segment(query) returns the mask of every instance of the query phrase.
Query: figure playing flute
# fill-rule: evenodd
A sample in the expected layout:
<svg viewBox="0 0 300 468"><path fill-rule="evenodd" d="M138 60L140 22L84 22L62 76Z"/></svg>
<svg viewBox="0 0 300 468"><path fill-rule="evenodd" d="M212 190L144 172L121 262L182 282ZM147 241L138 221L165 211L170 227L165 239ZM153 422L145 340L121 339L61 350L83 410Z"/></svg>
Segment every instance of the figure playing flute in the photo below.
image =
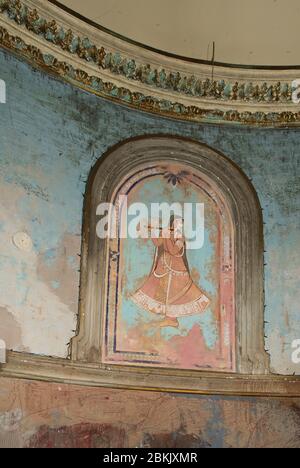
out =
<svg viewBox="0 0 300 468"><path fill-rule="evenodd" d="M148 311L162 316L163 320L160 323L160 328L169 327L179 328L179 323L178 318L203 313L209 305L210 301L199 287L194 282L190 273L186 252L186 245L183 228L184 224L183 219L171 216L169 227L165 229L159 229L160 233L159 237L153 237L151 238L156 248L154 260L151 272L148 278L141 288L133 294L132 299L138 306Z"/></svg>

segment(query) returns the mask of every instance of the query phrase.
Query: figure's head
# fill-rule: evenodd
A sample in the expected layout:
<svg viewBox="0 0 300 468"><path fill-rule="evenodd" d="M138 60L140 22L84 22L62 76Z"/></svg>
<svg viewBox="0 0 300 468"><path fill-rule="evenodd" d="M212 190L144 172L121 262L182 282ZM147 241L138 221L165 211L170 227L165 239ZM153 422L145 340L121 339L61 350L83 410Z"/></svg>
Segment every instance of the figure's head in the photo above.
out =
<svg viewBox="0 0 300 468"><path fill-rule="evenodd" d="M182 217L172 215L170 219L170 229L172 229L174 233L174 238L179 239L184 237L184 221Z"/></svg>

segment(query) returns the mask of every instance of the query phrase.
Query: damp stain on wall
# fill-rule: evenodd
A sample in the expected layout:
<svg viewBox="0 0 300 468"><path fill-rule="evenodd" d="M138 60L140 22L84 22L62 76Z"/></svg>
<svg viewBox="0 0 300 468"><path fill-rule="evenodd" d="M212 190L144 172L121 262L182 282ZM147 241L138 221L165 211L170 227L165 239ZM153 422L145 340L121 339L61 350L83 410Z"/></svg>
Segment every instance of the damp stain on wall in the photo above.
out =
<svg viewBox="0 0 300 468"><path fill-rule="evenodd" d="M141 392L60 385L53 383L33 382L1 378L0 385L0 447L65 448L129 448L232 448L295 448L300 446L300 399L233 398L180 395L165 393Z"/></svg>

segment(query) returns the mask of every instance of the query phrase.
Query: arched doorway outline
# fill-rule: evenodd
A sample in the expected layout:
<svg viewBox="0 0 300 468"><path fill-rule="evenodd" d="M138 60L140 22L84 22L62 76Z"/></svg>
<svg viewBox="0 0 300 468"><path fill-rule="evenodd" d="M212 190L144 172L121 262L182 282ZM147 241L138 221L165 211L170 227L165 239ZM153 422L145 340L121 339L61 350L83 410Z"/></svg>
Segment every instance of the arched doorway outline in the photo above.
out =
<svg viewBox="0 0 300 468"><path fill-rule="evenodd" d="M104 295L104 274L106 255L105 240L98 239L96 235L96 208L101 201L109 202L112 191L119 181L130 171L146 162L162 160L184 163L199 170L215 184L224 197L233 219L235 231L236 273L236 339L237 373L258 375L269 373L269 359L264 346L264 261L263 222L262 212L257 194L251 182L236 164L219 152L200 142L176 136L166 135L146 135L124 141L110 149L97 163L92 171L88 182L84 210L81 276L79 321L77 336L73 339L71 356L73 360L85 361L101 365L101 312L103 308L101 301Z"/></svg>

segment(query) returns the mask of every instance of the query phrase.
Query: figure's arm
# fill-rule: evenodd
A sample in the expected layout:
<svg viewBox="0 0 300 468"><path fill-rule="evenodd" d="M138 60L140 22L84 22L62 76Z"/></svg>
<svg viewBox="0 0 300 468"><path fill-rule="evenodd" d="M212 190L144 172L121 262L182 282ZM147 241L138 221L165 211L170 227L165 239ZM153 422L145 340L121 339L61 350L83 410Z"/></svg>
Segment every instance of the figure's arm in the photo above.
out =
<svg viewBox="0 0 300 468"><path fill-rule="evenodd" d="M175 240L171 238L169 239L165 239L165 247L169 254L170 253L172 255L179 255L183 252L184 246L184 241L181 239L179 239Z"/></svg>
<svg viewBox="0 0 300 468"><path fill-rule="evenodd" d="M153 242L156 247L160 247L163 243L164 242L163 238L151 237L153 238L151 238Z"/></svg>

